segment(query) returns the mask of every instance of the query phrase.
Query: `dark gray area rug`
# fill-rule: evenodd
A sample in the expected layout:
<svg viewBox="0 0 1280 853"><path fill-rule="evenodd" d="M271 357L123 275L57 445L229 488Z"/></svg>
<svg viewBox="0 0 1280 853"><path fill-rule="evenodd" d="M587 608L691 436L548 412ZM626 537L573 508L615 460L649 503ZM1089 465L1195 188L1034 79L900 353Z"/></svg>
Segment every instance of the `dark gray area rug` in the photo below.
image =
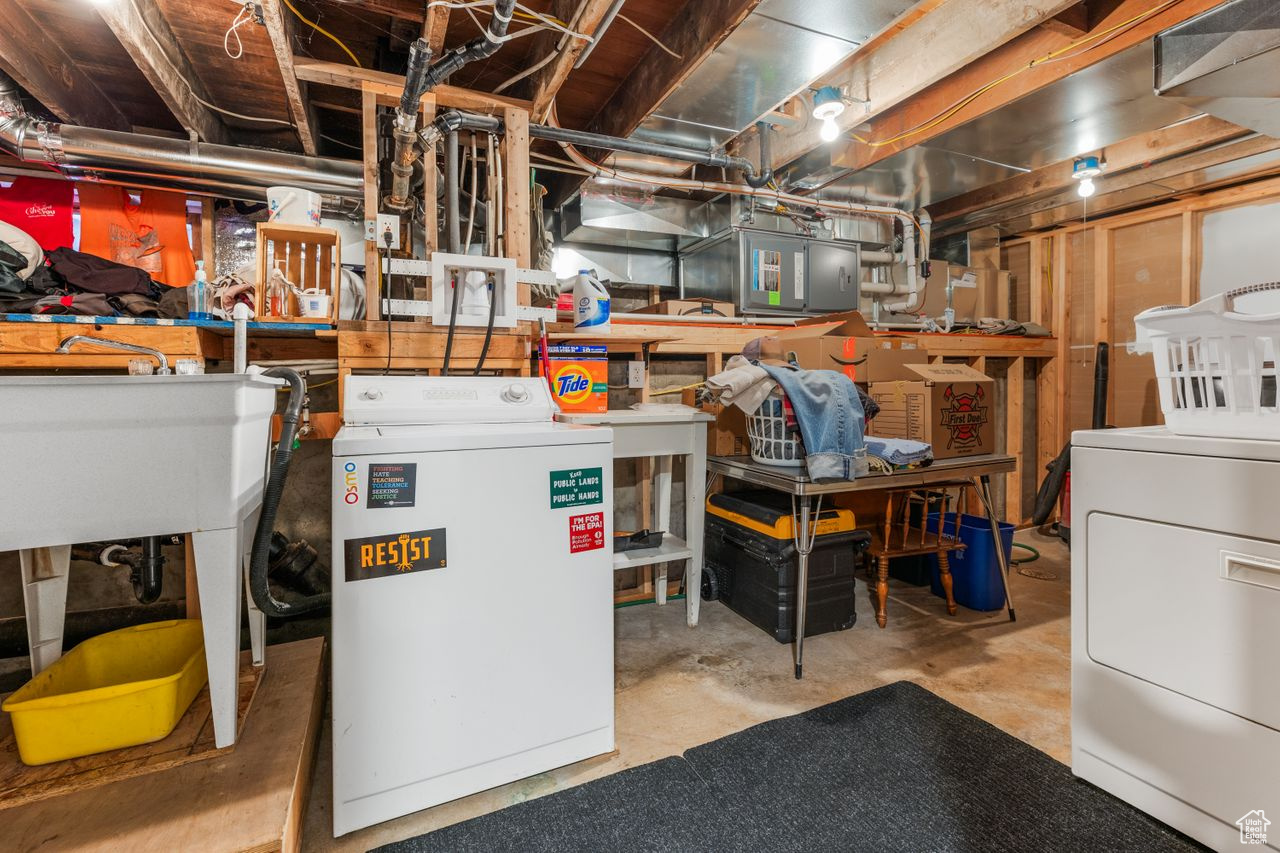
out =
<svg viewBox="0 0 1280 853"><path fill-rule="evenodd" d="M1070 768L913 683L898 682L797 715L764 723L670 758L632 769L379 849L391 853L482 851L753 851L1047 851L1185 851L1205 849L1110 795L1071 776Z"/></svg>

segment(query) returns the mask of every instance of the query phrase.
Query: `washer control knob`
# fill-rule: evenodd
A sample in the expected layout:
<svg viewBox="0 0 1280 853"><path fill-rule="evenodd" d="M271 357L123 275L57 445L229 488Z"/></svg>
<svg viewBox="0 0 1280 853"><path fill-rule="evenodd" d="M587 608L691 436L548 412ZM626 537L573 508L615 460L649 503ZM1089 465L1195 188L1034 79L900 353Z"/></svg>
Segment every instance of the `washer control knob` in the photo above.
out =
<svg viewBox="0 0 1280 853"><path fill-rule="evenodd" d="M380 400L383 396L383 392L376 388L370 388L363 392L361 396L368 400L373 401Z"/></svg>
<svg viewBox="0 0 1280 853"><path fill-rule="evenodd" d="M508 403L517 404L522 404L528 401L529 395L527 388L522 385L514 384L505 387L501 393L501 398Z"/></svg>

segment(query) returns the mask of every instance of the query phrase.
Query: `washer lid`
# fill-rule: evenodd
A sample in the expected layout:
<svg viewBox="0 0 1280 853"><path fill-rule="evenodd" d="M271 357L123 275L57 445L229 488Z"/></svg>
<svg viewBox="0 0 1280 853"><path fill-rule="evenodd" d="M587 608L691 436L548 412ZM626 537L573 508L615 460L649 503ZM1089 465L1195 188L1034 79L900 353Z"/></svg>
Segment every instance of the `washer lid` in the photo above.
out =
<svg viewBox="0 0 1280 853"><path fill-rule="evenodd" d="M1104 430L1085 430L1073 432L1071 438L1072 446L1242 459L1280 462L1280 441L1176 435L1165 426L1153 426Z"/></svg>
<svg viewBox="0 0 1280 853"><path fill-rule="evenodd" d="M544 379L531 377L433 377L363 375L347 377L345 385L344 423L348 425L543 423L550 422L558 410Z"/></svg>
<svg viewBox="0 0 1280 853"><path fill-rule="evenodd" d="M612 444L612 430L604 427L575 426L551 422L522 424L470 424L343 426L334 438L332 448L334 456L431 452L568 445Z"/></svg>

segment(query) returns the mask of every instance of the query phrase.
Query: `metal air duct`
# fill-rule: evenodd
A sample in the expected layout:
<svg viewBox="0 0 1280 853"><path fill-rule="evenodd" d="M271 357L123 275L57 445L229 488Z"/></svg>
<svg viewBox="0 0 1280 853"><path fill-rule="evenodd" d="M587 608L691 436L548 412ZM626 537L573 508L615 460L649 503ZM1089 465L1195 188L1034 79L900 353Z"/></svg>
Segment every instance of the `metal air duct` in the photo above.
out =
<svg viewBox="0 0 1280 853"><path fill-rule="evenodd" d="M47 122L30 118L22 107L17 83L0 72L0 148L23 162L46 164L73 178L92 176L111 183L157 185L204 194L248 200L263 200L268 187L283 185L304 187L332 199L359 200L363 198L363 168L358 162L209 144Z"/></svg>

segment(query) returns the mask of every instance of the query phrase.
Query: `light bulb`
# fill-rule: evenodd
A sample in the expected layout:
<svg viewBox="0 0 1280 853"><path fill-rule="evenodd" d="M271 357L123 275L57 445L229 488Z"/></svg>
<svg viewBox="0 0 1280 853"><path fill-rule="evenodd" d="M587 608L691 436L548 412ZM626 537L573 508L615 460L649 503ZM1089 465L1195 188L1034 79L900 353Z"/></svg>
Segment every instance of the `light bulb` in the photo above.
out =
<svg viewBox="0 0 1280 853"><path fill-rule="evenodd" d="M1094 182L1090 179L1087 178L1080 181L1077 190L1078 194L1083 198L1087 198L1093 196L1096 190Z"/></svg>
<svg viewBox="0 0 1280 853"><path fill-rule="evenodd" d="M838 138L840 131L833 116L829 116L823 119L820 131L820 138L826 142L832 142Z"/></svg>

